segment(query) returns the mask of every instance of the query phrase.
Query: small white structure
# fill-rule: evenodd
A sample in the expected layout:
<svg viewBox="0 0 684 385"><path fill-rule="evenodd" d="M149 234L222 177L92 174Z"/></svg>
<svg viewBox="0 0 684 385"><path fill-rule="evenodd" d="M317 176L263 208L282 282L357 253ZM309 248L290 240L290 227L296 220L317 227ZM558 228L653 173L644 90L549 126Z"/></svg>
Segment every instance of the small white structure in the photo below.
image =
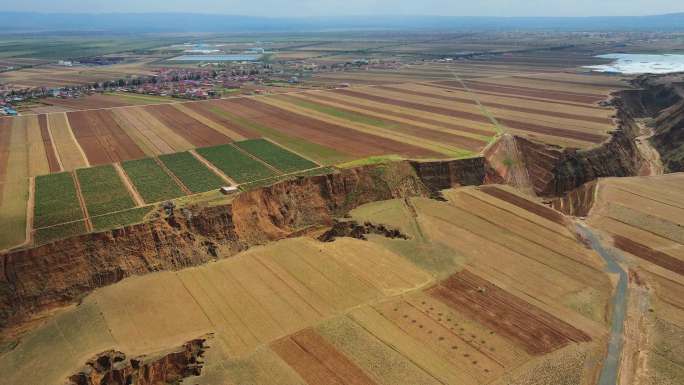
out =
<svg viewBox="0 0 684 385"><path fill-rule="evenodd" d="M227 195L233 192L239 191L238 190L238 188L234 186L224 186L219 189L222 194Z"/></svg>

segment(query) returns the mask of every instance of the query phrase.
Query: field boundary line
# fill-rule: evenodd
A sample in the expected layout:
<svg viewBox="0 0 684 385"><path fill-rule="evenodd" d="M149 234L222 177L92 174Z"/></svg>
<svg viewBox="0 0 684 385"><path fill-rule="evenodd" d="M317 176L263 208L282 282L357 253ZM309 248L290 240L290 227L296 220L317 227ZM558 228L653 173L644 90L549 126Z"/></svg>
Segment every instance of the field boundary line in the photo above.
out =
<svg viewBox="0 0 684 385"><path fill-rule="evenodd" d="M229 145L260 163L276 173L277 176L283 175L282 171L269 164L263 160L250 153L236 145L235 142L234 142L227 144Z"/></svg>
<svg viewBox="0 0 684 385"><path fill-rule="evenodd" d="M195 111L188 107L191 103L200 103L197 101L194 101L186 103L176 103L171 106L181 112L210 128L226 136L233 141L240 141L248 139L242 135L203 115Z"/></svg>
<svg viewBox="0 0 684 385"><path fill-rule="evenodd" d="M150 207L151 210L155 206L164 201L160 201L150 204L146 204L141 207L133 207L121 210L114 211L102 214L92 216L88 217L92 219L95 218L99 218L121 213L133 210L140 208ZM33 229L34 232L38 230L48 229L64 225L76 223L81 222L85 222L85 219L77 219L79 220L74 220L60 223L48 226ZM91 232L97 232L94 228ZM124 226L129 226L128 224Z"/></svg>
<svg viewBox="0 0 684 385"><path fill-rule="evenodd" d="M238 184L231 178L225 174L225 173L199 154L197 153L195 149L188 150L188 152L199 161L207 167L211 171L218 176L223 179L227 182L232 186L237 186Z"/></svg>
<svg viewBox="0 0 684 385"><path fill-rule="evenodd" d="M352 130L388 140L390 140L448 156L454 157L454 153L463 152L464 149L450 145L446 145L438 142L421 138L379 127L335 117L331 115L310 110L306 110L291 103L285 102L278 100L271 100L262 97L261 102L290 112L315 119L319 121L335 124Z"/></svg>
<svg viewBox="0 0 684 385"><path fill-rule="evenodd" d="M113 163L113 166L119 175L121 179L135 203L137 207L141 207L145 205L145 203L141 196L121 166L120 162L115 162L117 163Z"/></svg>
<svg viewBox="0 0 684 385"><path fill-rule="evenodd" d="M57 145L54 139L51 129L50 118L49 120L46 114L45 119L46 125L46 129L52 145L52 150L55 155L56 158L61 171L64 171L64 168L62 160L58 150L57 149Z"/></svg>
<svg viewBox="0 0 684 385"><path fill-rule="evenodd" d="M161 160L157 157L153 157L154 160L158 165L183 191L186 195L193 195L192 191L183 183L182 182L176 175L171 172Z"/></svg>
<svg viewBox="0 0 684 385"><path fill-rule="evenodd" d="M84 217L83 219L88 233L93 231L93 226L88 213L86 204L80 188L80 183L77 176L75 172L70 172L75 185L76 190L77 198L81 207Z"/></svg>
<svg viewBox="0 0 684 385"><path fill-rule="evenodd" d="M452 70L452 74L456 79L463 87L466 92L471 95L471 96L478 106L483 114L491 121L495 128L497 134L491 142L494 143L496 138L506 133L505 127L501 125L498 121L481 102L478 97L476 92L472 91L466 84L458 75L455 71Z"/></svg>
<svg viewBox="0 0 684 385"><path fill-rule="evenodd" d="M387 113L383 113L362 108L351 105L345 105L342 101L338 102L334 102L326 100L312 100L314 97L307 94L298 94L289 96L309 102L314 102L321 105L336 108L345 109L360 114L395 123L416 126L431 131L445 133L451 135L469 139L478 140L486 143L491 137L444 127L429 123L420 121L412 120L406 118L390 115L393 111L388 110ZM447 122L440 122L436 122L447 124ZM401 111L398 113L407 114Z"/></svg>
<svg viewBox="0 0 684 385"><path fill-rule="evenodd" d="M83 149L80 144L76 138L69 120L68 116L66 112L63 112L64 117L69 134L80 152L84 161L86 165L86 167L91 167L90 161L88 159Z"/></svg>
<svg viewBox="0 0 684 385"><path fill-rule="evenodd" d="M33 230L35 202L35 177L28 177L28 195L26 213L26 230L25 241L21 244L15 247L21 247L30 245L33 241Z"/></svg>

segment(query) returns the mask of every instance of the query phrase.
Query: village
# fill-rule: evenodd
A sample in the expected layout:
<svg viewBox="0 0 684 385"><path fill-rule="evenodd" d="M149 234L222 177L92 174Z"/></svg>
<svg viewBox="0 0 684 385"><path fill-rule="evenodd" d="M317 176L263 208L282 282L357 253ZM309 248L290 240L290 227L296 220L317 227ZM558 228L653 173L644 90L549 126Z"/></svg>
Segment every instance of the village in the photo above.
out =
<svg viewBox="0 0 684 385"><path fill-rule="evenodd" d="M52 88L44 87L17 89L8 84L0 84L0 116L13 116L21 114L22 105L48 98L69 99L77 99L90 95L115 92L193 100L202 100L222 97L238 93L260 94L264 92L264 87L295 86L319 72L334 72L351 70L384 69L398 68L401 63L364 59L357 59L352 61L335 63L318 63L314 61L291 60L270 62L266 61L251 61L222 63L202 63L192 67L162 67L155 69L153 75L143 76L129 76L125 78L106 80L92 83ZM69 61L59 60L60 65L70 66L81 64Z"/></svg>

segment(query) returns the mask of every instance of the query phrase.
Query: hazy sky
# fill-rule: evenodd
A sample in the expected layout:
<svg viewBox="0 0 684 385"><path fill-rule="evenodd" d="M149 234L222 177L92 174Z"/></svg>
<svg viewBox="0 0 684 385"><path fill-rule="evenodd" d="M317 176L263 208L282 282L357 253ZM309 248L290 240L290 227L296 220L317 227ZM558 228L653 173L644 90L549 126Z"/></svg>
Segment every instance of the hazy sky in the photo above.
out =
<svg viewBox="0 0 684 385"><path fill-rule="evenodd" d="M605 15L643 15L678 12L684 11L684 2L680 0L373 0L184 0L15 0L6 2L2 10L54 12L175 12L218 13L277 17L281 16L352 15L383 14L471 16L580 16Z"/></svg>

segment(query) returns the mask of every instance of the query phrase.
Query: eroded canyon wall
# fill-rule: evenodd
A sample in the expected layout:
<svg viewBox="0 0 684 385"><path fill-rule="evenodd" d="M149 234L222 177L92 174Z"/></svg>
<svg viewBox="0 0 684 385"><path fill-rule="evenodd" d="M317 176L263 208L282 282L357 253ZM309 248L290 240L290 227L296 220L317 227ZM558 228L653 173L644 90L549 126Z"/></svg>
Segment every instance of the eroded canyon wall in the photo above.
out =
<svg viewBox="0 0 684 385"><path fill-rule="evenodd" d="M408 196L429 196L432 192L425 184L433 185L433 178L426 182L418 175L427 171L407 161L348 169L329 175L299 178L240 194L228 205L175 209L171 215L162 214L158 219L120 229L94 234L87 234L29 249L16 251L0 256L2 267L0 278L0 324L6 326L26 319L43 310L72 303L96 288L115 283L129 276L167 270L175 270L206 263L217 258L227 257L253 246L284 238L310 226L332 224L333 219L364 203ZM449 161L445 168L433 163L431 176L458 186L482 181L484 161L480 160ZM438 174L442 172L449 173L442 178ZM450 187L440 182L440 186Z"/></svg>

